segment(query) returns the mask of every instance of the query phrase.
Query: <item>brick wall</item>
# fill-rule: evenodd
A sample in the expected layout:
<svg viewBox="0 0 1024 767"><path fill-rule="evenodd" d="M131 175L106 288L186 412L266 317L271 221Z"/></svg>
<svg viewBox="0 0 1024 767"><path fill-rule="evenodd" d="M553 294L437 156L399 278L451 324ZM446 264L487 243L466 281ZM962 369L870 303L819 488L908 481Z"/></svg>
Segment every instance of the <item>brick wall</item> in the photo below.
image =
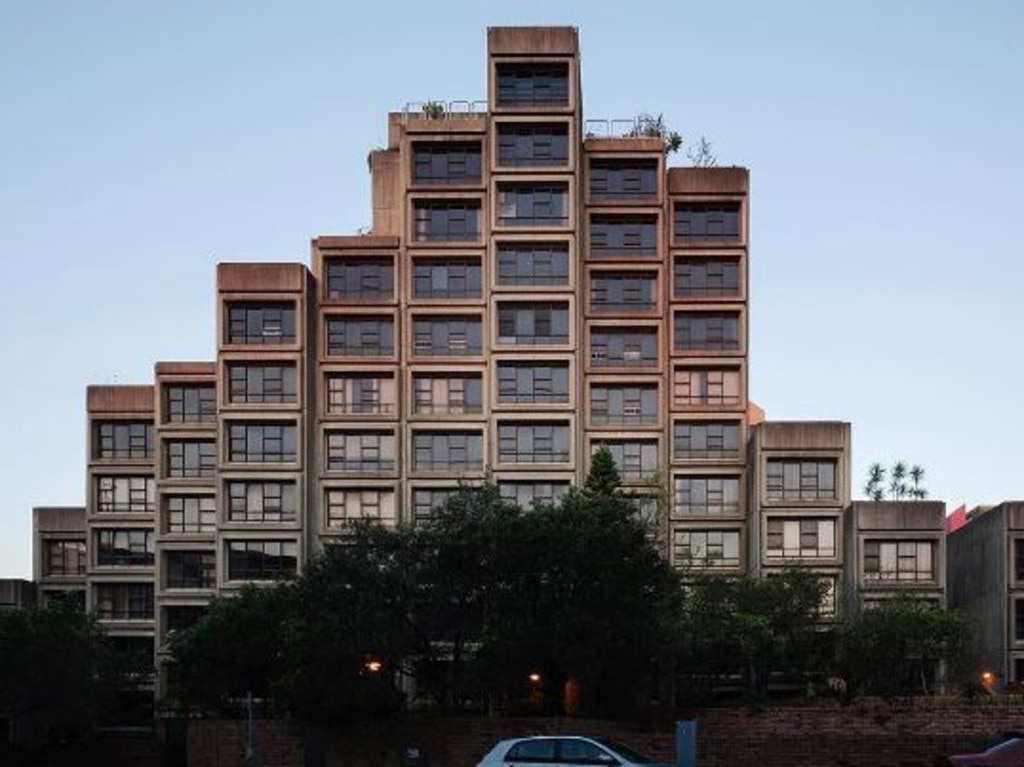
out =
<svg viewBox="0 0 1024 767"><path fill-rule="evenodd" d="M954 701L924 700L900 705L871 700L844 706L829 702L787 707L708 709L679 717L698 720L698 765L706 767L933 767L938 756L971 750L1005 730L1024 729L1024 706L969 705ZM322 759L309 762L327 767L401 767L404 746L418 744L427 756L431 767L473 767L486 751L499 739L529 734L567 733L599 735L619 740L659 760L675 763L674 729L672 723L628 723L574 719L423 719L392 724L364 725L341 732L304 733L290 723L277 720L258 720L256 741L261 767L297 767L304 764L303 753L321 753ZM189 767L243 767L244 729L242 722L202 720L189 723L188 743Z"/></svg>

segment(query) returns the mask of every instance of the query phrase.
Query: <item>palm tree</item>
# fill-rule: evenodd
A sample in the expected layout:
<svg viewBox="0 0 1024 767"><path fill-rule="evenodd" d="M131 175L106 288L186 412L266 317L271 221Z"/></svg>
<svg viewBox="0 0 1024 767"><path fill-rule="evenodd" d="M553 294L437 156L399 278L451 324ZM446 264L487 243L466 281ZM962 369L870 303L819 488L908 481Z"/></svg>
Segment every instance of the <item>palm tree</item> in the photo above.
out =
<svg viewBox="0 0 1024 767"><path fill-rule="evenodd" d="M870 465L868 475L868 480L864 488L864 492L868 499L875 501L881 501L884 496L884 486L886 471L885 467L878 461Z"/></svg>
<svg viewBox="0 0 1024 767"><path fill-rule="evenodd" d="M921 486L921 482L925 474L924 468L916 464L909 469L908 475L912 483L909 493L910 497L921 500L927 498L927 490Z"/></svg>
<svg viewBox="0 0 1024 767"><path fill-rule="evenodd" d="M904 461L900 460L894 463L891 469L889 487L892 500L902 500L903 496L907 493L907 487L905 480L907 473L907 465Z"/></svg>

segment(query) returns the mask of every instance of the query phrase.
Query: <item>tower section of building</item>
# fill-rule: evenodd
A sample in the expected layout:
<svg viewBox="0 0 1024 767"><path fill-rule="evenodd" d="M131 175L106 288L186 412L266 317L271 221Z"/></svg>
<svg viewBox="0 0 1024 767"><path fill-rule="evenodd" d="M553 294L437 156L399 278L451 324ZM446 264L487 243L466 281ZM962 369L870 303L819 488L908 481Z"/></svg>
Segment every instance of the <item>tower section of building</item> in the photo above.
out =
<svg viewBox="0 0 1024 767"><path fill-rule="evenodd" d="M342 534L349 522L367 517L393 527L402 507L403 488L402 431L407 353L403 345L403 329L407 323L402 300L405 266L398 236L354 236L350 237L321 237L313 241L313 270L317 292L316 339L309 351L315 369L310 416L315 424L312 457L308 467L312 483L310 529L311 540L329 540Z"/></svg>
<svg viewBox="0 0 1024 767"><path fill-rule="evenodd" d="M671 504L669 545L672 561L678 565L740 574L749 570L744 554L747 538L747 422L749 175L744 168L675 168L668 170L664 233L667 256L665 263L665 337L667 402L669 415L667 440L671 446Z"/></svg>
<svg viewBox="0 0 1024 767"><path fill-rule="evenodd" d="M217 494L217 422L218 410L216 365L212 362L159 362L155 367L156 453L155 457L156 565L154 578L156 634L161 648L170 632L186 628L194 622L218 586L216 536L218 511Z"/></svg>
<svg viewBox="0 0 1024 767"><path fill-rule="evenodd" d="M153 657L155 631L156 471L155 386L90 386L87 390L87 498L84 521L87 552L86 571L86 606L93 611L120 649L142 657Z"/></svg>
<svg viewBox="0 0 1024 767"><path fill-rule="evenodd" d="M315 291L309 271L300 264L220 264L217 273L218 405L216 426L215 491L218 500L215 521L218 589L232 589L248 582L268 581L294 576L315 544L317 505L310 497L311 471L317 457L313 424L314 402L310 348L314 338Z"/></svg>
<svg viewBox="0 0 1024 767"><path fill-rule="evenodd" d="M504 497L527 508L533 503L559 499L585 468L581 435L584 389L581 384L582 240L581 98L578 39L575 28L493 28L488 31L489 128L487 189L489 198L487 222L489 350L488 359L491 405L487 425L493 477Z"/></svg>

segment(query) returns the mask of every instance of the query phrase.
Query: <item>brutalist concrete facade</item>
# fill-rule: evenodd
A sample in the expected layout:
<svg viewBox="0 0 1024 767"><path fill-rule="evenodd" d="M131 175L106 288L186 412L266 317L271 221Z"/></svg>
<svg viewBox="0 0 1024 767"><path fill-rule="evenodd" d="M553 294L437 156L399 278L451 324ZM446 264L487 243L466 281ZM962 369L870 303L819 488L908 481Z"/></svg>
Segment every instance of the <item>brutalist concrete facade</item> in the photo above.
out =
<svg viewBox="0 0 1024 767"><path fill-rule="evenodd" d="M948 600L950 607L963 611L970 617L975 630L973 667L993 675L991 684L1002 688L1009 683L1024 683L1024 501L1015 501L976 509L969 514L967 523L947 537L947 566Z"/></svg>
<svg viewBox="0 0 1024 767"><path fill-rule="evenodd" d="M313 238L310 264L222 263L216 271L215 359L156 363L153 385L88 388L87 504L81 518L86 570L59 586L85 589L85 600L116 637L162 646L168 632L191 625L211 597L250 583L290 576L354 519L373 518L386 525L418 523L460 485L494 480L505 497L521 505L557 498L585 477L590 455L602 444L611 448L627 489L639 498L657 546L681 569L764 576L791 566L812 568L831 584L826 610L836 615L848 556L861 542L844 543L844 514L850 502L850 424L839 422L770 422L748 398L748 308L749 174L738 167L671 168L657 123L583 119L577 30L571 28L495 28L488 30L488 98L485 102L414 105L388 116L388 147L370 153L374 223L370 233ZM39 524L39 552L51 535Z"/></svg>
<svg viewBox="0 0 1024 767"><path fill-rule="evenodd" d="M869 608L896 595L904 595L941 605L946 603L946 538L943 524L945 519L945 504L938 501L915 501L877 502L857 501L846 511L844 535L845 606L849 611Z"/></svg>

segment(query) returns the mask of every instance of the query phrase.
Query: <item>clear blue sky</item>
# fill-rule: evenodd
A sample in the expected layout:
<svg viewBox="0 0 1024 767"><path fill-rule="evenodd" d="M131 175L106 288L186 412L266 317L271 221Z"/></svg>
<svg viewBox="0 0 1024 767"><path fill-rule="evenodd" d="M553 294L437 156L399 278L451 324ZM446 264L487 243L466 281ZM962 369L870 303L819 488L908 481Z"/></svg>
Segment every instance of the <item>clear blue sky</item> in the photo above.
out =
<svg viewBox="0 0 1024 767"><path fill-rule="evenodd" d="M1024 410L1017 398L1024 375L1024 257L1020 226L1024 189L1024 4L1015 0L805 2L480 2L476 0L390 3L181 0L159 3L134 0L4 0L0 5L0 251L4 290L0 311L0 576L30 576L30 507L84 502L84 392L87 384L149 382L156 359L210 359L214 353L214 266L219 260L307 260L311 236L351 232L371 222L366 151L386 143L386 114L411 101L485 98L485 27L510 24L566 24L580 27L586 118L620 118L651 111L688 137L710 136L721 164L746 165L752 174L750 395L775 419L836 419L853 421L855 492L870 461L902 458L925 465L930 493L953 507L1024 497Z"/></svg>

